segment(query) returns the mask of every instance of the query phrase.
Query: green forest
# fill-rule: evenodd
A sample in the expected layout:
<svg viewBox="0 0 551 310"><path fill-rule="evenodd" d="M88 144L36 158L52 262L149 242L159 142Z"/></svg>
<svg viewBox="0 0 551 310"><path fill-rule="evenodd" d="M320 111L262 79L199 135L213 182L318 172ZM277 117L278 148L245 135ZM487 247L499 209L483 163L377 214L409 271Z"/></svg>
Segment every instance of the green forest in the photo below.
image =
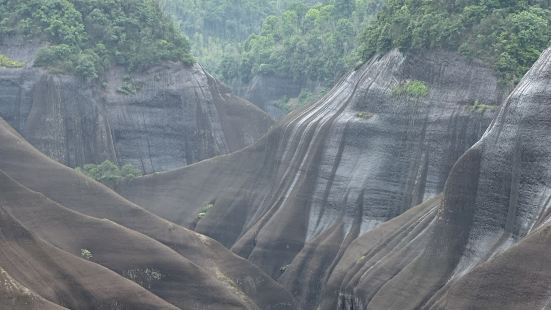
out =
<svg viewBox="0 0 551 310"><path fill-rule="evenodd" d="M377 54L382 54L396 47L403 52L418 52L428 49L441 49L455 51L467 57L480 60L497 70L504 85L515 85L551 41L551 5L549 0L458 0L454 1L442 0L433 1L413 0L336 0L311 2L295 1L264 1L208 0L204 1L182 0L164 0L164 9L175 17L183 30L190 37L195 55L209 70L231 85L246 85L256 74L269 74L329 88L339 76Z"/></svg>
<svg viewBox="0 0 551 310"><path fill-rule="evenodd" d="M55 71L73 73L89 80L97 80L111 65L121 65L131 70L140 70L163 61L178 61L188 64L193 62L189 42L171 19L165 16L155 0L0 0L0 38L3 40L13 36L46 40L50 44L39 51L35 64Z"/></svg>
<svg viewBox="0 0 551 310"><path fill-rule="evenodd" d="M417 51L425 49L443 49L457 51L466 56L479 59L495 68L500 73L503 83L516 83L537 59L542 51L549 46L551 39L551 2L547 0L481 0L443 1L386 0L384 8L373 22L368 25L361 38L360 52L365 61L377 53L383 53L393 48L398 48L403 51Z"/></svg>
<svg viewBox="0 0 551 310"><path fill-rule="evenodd" d="M515 84L551 41L551 5L549 0L458 0L454 1L394 0L333 0L321 1L273 0L66 0L0 0L0 40L15 36L45 40L50 44L41 50L34 65L48 68L53 71L74 73L88 80L97 80L111 65L122 65L130 71L141 70L164 61L177 61L187 64L195 62L192 54L210 71L230 85L245 85L257 74L273 75L328 88L341 75L375 55L397 48L404 52L415 52L427 49L442 49L456 51L468 57L482 60L499 72L504 83ZM18 67L22 65L2 56L4 66Z"/></svg>
<svg viewBox="0 0 551 310"><path fill-rule="evenodd" d="M272 74L301 81L315 81L327 86L351 67L358 61L355 51L358 35L362 29L362 25L378 10L379 2L370 0L337 0L333 2L311 6L296 4L278 16L270 16L265 19L259 33L250 36L243 44L238 55L225 55L220 71L224 79L230 80L236 77L245 82L249 81L256 73Z"/></svg>

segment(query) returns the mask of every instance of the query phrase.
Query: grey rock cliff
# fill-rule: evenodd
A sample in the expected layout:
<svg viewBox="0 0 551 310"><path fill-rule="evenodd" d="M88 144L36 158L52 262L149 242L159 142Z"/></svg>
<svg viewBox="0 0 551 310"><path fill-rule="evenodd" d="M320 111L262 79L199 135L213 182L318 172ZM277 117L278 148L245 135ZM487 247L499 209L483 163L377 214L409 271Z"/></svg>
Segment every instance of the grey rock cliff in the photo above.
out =
<svg viewBox="0 0 551 310"><path fill-rule="evenodd" d="M540 58L504 103L497 117L480 141L467 151L454 166L447 181L442 199L428 202L354 241L336 263L328 282L320 309L463 309L548 309L551 295L549 248L550 241L549 206L551 183L550 119L551 111L551 48Z"/></svg>
<svg viewBox="0 0 551 310"><path fill-rule="evenodd" d="M269 75L264 75L260 74L253 77L253 78L247 86L242 95L247 99L258 106L272 117L275 119L282 119L288 112L276 104L284 98L293 98L298 97L302 89L306 84L302 81L294 81L291 79Z"/></svg>
<svg viewBox="0 0 551 310"><path fill-rule="evenodd" d="M454 54L439 52L406 56L394 51L375 58L340 81L337 86L316 104L290 115L260 141L242 151L197 164L184 169L138 179L121 188L122 194L159 215L213 237L260 267L274 278L278 278L295 296L306 309L311 309L320 297L320 285L330 272L332 264L352 240L410 209L424 200L437 196L443 189L448 174L456 160L482 136L494 115L492 111L473 111L471 105L478 102L496 106L502 100L495 73L477 62L470 62ZM397 96L394 91L397 86L411 80L421 80L428 86L429 94L425 97ZM202 207L209 204L214 205L203 218L196 216Z"/></svg>
<svg viewBox="0 0 551 310"><path fill-rule="evenodd" d="M199 65L188 67L173 62L149 69L147 72L125 75L120 69L113 69L106 78L104 87L90 85L72 76L56 75L28 66L22 69L0 69L0 115L19 131L34 145L47 155L69 166L78 166L88 163L95 163L108 159L116 162L133 164L147 173L176 168L218 155L232 152L252 143L264 134L272 124L272 120L259 109L250 103L231 94L229 90L203 70ZM0 47L0 52L25 61L31 65L35 49L22 45L19 49ZM129 86L136 91L124 90Z"/></svg>

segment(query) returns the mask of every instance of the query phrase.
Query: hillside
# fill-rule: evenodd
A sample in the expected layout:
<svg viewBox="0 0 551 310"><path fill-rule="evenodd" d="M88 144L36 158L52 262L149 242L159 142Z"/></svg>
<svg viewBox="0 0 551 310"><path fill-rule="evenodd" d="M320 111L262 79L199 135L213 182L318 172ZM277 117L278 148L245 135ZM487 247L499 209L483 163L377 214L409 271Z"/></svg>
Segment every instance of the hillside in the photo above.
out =
<svg viewBox="0 0 551 310"><path fill-rule="evenodd" d="M322 99L310 107L293 113L257 143L239 152L205 161L179 170L138 178L119 188L121 194L158 215L212 237L261 268L275 279L282 281L305 309L314 309L321 292L319 286L327 274L331 262L351 241L422 202L440 194L455 161L481 137L495 114L496 105L504 98L495 72L479 63L468 61L457 54L438 52L422 55L406 55L393 51L382 57L376 57L344 78ZM428 92L420 94L404 89L417 84L423 85ZM308 253L309 249L328 252L324 255ZM296 262L296 269L287 266Z"/></svg>
<svg viewBox="0 0 551 310"><path fill-rule="evenodd" d="M432 54L424 56L406 56L394 50L382 57L374 57L364 66L351 74L315 105L291 116L262 140L240 152L167 173L137 178L121 188L121 193L138 204L149 205L152 212L211 236L261 268L284 286L305 309L381 309L454 308L539 309L546 304L551 283L547 275L547 208L549 187L547 141L551 50L546 51L505 102L497 116L487 104L501 102L497 75L491 70L453 54ZM400 81L422 81L429 93L418 90L421 86L400 86ZM523 255L529 255L531 264L522 264ZM494 114L496 118L488 130L483 132Z"/></svg>
<svg viewBox="0 0 551 310"><path fill-rule="evenodd" d="M184 308L191 304L201 309L293 309L293 301L283 289L252 265L232 254L215 241L157 217L124 199L105 187L42 155L4 122L0 120L0 207L3 249L0 264L16 289L19 282L23 292L28 288L27 294L34 304L46 299L61 306L80 309L165 309ZM13 299L16 295L9 293L0 297Z"/></svg>
<svg viewBox="0 0 551 310"><path fill-rule="evenodd" d="M361 40L360 52L366 61L376 53L384 53L394 48L398 48L403 51L411 51L436 48L457 51L468 57L479 59L491 65L499 72L502 83L515 85L538 58L542 51L548 47L551 42L551 4L547 0L524 1L460 1L456 2L438 1L419 1L387 0L380 14L367 26Z"/></svg>
<svg viewBox="0 0 551 310"><path fill-rule="evenodd" d="M237 97L198 64L191 64L181 59L189 50L183 36L151 1L115 1L114 7L103 1L60 1L49 2L30 2L8 1L0 3L1 11L6 17L2 20L0 54L13 65L0 65L0 115L43 152L62 163L73 167L110 160L120 165L131 164L144 173L173 169L218 155L235 151L253 142L264 134L272 124L272 120L259 109L247 101ZM56 23L53 16L62 15L56 20L67 26L68 13L74 15L74 29L81 29L82 40L73 44L37 30L44 28L50 29ZM92 42L109 50L101 59L101 67L93 67L93 77L81 74L77 56L93 52L88 47ZM87 21L101 12L115 14L103 18L114 19L113 24L98 26ZM53 62L43 63L44 56L59 48L69 51ZM167 43L173 36L174 42L160 48L149 42L148 36ZM163 56L148 49L157 48L169 54ZM113 31L114 41L107 41L105 36ZM117 37L125 37L130 43L126 44ZM40 18L43 9L48 18ZM164 30L158 27L159 23L169 28ZM140 19L148 19L150 23L142 23ZM151 27L163 33L151 32ZM171 44L182 44L179 48Z"/></svg>
<svg viewBox="0 0 551 310"><path fill-rule="evenodd" d="M60 72L73 73L89 80L100 79L105 71L114 65L121 65L131 71L141 69L167 61L178 61L189 65L193 63L188 41L174 25L172 21L163 15L156 1L140 0L121 1L67 0L41 1L37 0L25 1L7 0L0 3L0 44L12 37L36 38L49 43L38 51L35 66L45 67Z"/></svg>
<svg viewBox="0 0 551 310"><path fill-rule="evenodd" d="M394 0L261 1L257 0L0 0L0 310L132 310L175 309L206 310L394 310L551 309L551 5L549 0L462 0L458 1ZM253 100L254 104L233 94L230 88Z"/></svg>

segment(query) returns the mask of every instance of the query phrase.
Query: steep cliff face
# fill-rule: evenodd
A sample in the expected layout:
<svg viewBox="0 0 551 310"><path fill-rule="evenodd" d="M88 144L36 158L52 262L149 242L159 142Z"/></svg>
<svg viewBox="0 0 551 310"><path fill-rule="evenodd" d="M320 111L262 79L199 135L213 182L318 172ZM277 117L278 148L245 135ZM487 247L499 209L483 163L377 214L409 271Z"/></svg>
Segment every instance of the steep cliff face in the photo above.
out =
<svg viewBox="0 0 551 310"><path fill-rule="evenodd" d="M288 113L282 107L277 105L278 102L285 98L293 98L298 97L305 84L303 81L294 81L291 79L268 75L255 75L244 91L243 96L258 106L267 113L274 119L281 119Z"/></svg>
<svg viewBox="0 0 551 310"><path fill-rule="evenodd" d="M131 163L148 173L176 168L218 155L235 151L253 142L263 135L272 124L271 119L259 109L250 103L231 94L229 90L203 70L199 65L188 67L173 62L150 69L146 72L127 75L115 68L107 76L103 86L90 85L72 76L50 74L42 70L28 67L21 69L0 69L0 115L45 154L69 166L78 166L88 163L96 163L107 159L121 163ZM22 46L16 50L13 44L0 48L0 52L31 65L36 47Z"/></svg>
<svg viewBox="0 0 551 310"><path fill-rule="evenodd" d="M473 108L473 104L497 105L501 99L496 77L492 71L475 62L469 62L457 55L441 52L407 56L394 52L375 58L340 81L336 87L317 103L306 109L292 114L258 143L240 152L202 162L183 169L137 179L121 188L121 193L138 204L146 206L154 213L213 237L283 282L308 310L319 297L319 286L332 262L350 242L358 236L399 215L426 199L437 196L443 189L447 176L455 161L480 138L495 114L490 109L484 112ZM413 81L421 81L428 91L425 96L401 94L397 90Z"/></svg>
<svg viewBox="0 0 551 310"><path fill-rule="evenodd" d="M214 240L162 219L129 202L102 185L44 156L23 139L21 135L0 119L0 228L0 281L0 305L13 305L13 309L60 309L64 307L74 309L296 309L293 298L279 285L256 267L235 255ZM87 250L89 255L83 255L83 250Z"/></svg>
<svg viewBox="0 0 551 310"><path fill-rule="evenodd" d="M545 309L549 307L551 283L548 272L551 265L549 258L549 195L551 183L550 120L551 110L551 48L541 57L505 102L492 125L479 142L464 154L451 171L441 202L426 203L354 241L334 268L326 288L321 309L405 309L430 308L439 309Z"/></svg>

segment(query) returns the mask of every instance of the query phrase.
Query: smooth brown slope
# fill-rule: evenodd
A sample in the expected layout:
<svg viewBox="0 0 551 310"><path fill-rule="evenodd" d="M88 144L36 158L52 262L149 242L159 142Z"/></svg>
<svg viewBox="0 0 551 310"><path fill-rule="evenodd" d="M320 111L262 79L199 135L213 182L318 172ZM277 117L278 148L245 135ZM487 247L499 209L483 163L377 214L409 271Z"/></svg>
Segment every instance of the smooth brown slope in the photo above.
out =
<svg viewBox="0 0 551 310"><path fill-rule="evenodd" d="M80 255L81 249L88 249L93 255L92 261L128 278L132 278L137 283L172 304L184 309L193 305L200 308L212 305L228 309L256 308L248 299L243 300L224 282L208 273L166 246L137 232L127 229L108 220L99 220L67 209L57 204L40 194L32 192L16 183L0 171L0 187L2 191L0 203L10 214L28 229L52 244L76 256ZM97 279L85 273L75 281L86 281L101 286L105 280ZM117 296L124 296L124 288L112 287L107 291L115 301ZM82 291L98 300L106 292L96 292L85 286ZM28 283L33 287L53 287L39 281L31 275ZM91 303L81 298L71 304L71 308L78 307L83 308ZM147 270L159 272L161 279L152 278L147 274ZM138 307L139 302L132 307ZM59 264L63 267L67 264Z"/></svg>
<svg viewBox="0 0 551 310"><path fill-rule="evenodd" d="M42 298L46 299L53 303L72 309L109 309L118 306L124 309L178 309L130 281L105 268L63 251L45 242L27 230L1 206L0 211L0 264L4 280L3 285L2 304L7 305L13 304L14 309L31 309L35 307L39 309L57 309L61 308L45 302Z"/></svg>
<svg viewBox="0 0 551 310"><path fill-rule="evenodd" d="M0 268L0 304L7 310L61 310L66 308L59 306L44 299L20 284L7 273L4 269Z"/></svg>
<svg viewBox="0 0 551 310"><path fill-rule="evenodd" d="M141 238L153 245L154 251L172 253L167 258L178 256L181 265L187 259L194 264L186 263L194 269L199 269L205 281L189 284L197 286L197 290L204 290L202 296L209 295L209 287L222 284L231 295L240 299L249 299L260 308L265 309L293 308L293 299L272 280L245 260L234 255L216 242L208 238L161 219L122 198L107 188L49 159L35 150L3 121L0 125L0 169L20 184L47 197L63 206L94 218L110 220L136 232L128 232L135 237L127 237L135 243L135 250L143 246L144 242L135 240ZM53 220L33 227L45 235L50 234L47 238L74 253L83 244L77 244L79 238L83 242L90 242L94 245L101 244L101 236L95 240L91 237L86 237L82 230L77 230L79 237L75 240L67 240L67 234L78 227L64 223L65 227L55 222L56 218L52 216ZM91 232L109 227L119 233L123 229L109 223L98 225L97 220L93 220ZM99 256L105 255L105 265L114 264L109 268L118 268L116 255L109 256L109 249ZM211 305L215 308L242 304L229 297L226 304ZM116 253L126 252L125 243L110 248ZM134 251L137 257L147 262L149 253ZM82 217L59 210L58 205L58 212L82 222ZM38 221L27 208L28 214L20 216L29 221ZM109 240L115 234L105 234L102 239ZM175 279L181 285L186 285L184 278ZM168 292L177 286L163 288ZM227 293L221 293L221 298L227 297ZM178 293L172 292L175 299ZM166 272L170 275L170 267ZM179 292L183 297L186 293ZM194 274L188 269L188 274ZM119 257L119 264L123 259Z"/></svg>

